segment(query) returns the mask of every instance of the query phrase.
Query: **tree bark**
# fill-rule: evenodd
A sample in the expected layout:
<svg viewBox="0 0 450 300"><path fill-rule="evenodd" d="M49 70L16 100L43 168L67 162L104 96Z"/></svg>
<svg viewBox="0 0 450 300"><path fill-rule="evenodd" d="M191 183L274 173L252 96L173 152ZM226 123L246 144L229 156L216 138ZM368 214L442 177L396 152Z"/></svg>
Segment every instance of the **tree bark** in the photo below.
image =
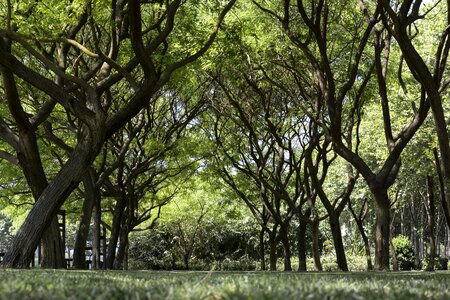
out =
<svg viewBox="0 0 450 300"><path fill-rule="evenodd" d="M260 256L261 270L264 271L266 270L265 255L265 241L264 243L265 229L263 228L262 227L259 234L260 252Z"/></svg>
<svg viewBox="0 0 450 300"><path fill-rule="evenodd" d="M306 256L306 237L307 227L308 223L299 218L299 224L297 234L297 249L298 253L299 263L298 271L301 272L307 271ZM310 214L305 214L306 215L310 216L308 215Z"/></svg>
<svg viewBox="0 0 450 300"><path fill-rule="evenodd" d="M429 245L430 250L429 259L429 263L426 269L428 271L434 271L435 267L434 262L436 255L435 231L435 204L433 186L433 179L431 176L427 176L427 180L428 202L428 212L427 210L428 221Z"/></svg>
<svg viewBox="0 0 450 300"><path fill-rule="evenodd" d="M108 245L106 258L105 265L106 269L114 269L114 263L116 256L117 242L118 244L119 237L122 221L124 211L126 207L127 202L126 198L122 196L122 197L118 198L114 211L113 216L113 220L111 228L111 233Z"/></svg>
<svg viewBox="0 0 450 300"><path fill-rule="evenodd" d="M124 268L125 259L127 254L128 243L129 239L128 238L129 235L128 226L123 226L120 231L120 239L116 257L114 261L114 269L119 270L123 270Z"/></svg>
<svg viewBox="0 0 450 300"><path fill-rule="evenodd" d="M57 215L58 210L70 194L76 187L99 152L104 138L100 135L93 136L88 132L87 128L84 128L85 134L80 137L80 141L67 162L62 168L49 185L45 189L33 207L13 240L10 248L5 257L2 267L11 268L27 268L32 260L35 250L46 229Z"/></svg>
<svg viewBox="0 0 450 300"><path fill-rule="evenodd" d="M75 269L87 269L85 250L86 250L86 244L89 232L91 219L92 215L93 206L96 199L95 183L91 173L84 177L83 181L85 189L85 199L83 204L82 213L80 218L80 222L78 230L76 234L73 257L73 265Z"/></svg>
<svg viewBox="0 0 450 300"><path fill-rule="evenodd" d="M286 227L283 226L280 231L280 236L284 251L284 271L292 271L291 260L291 255L290 244L288 234L288 229L287 225Z"/></svg>
<svg viewBox="0 0 450 300"><path fill-rule="evenodd" d="M311 223L312 228L312 252L316 270L319 271L323 271L320 255L319 240L319 233L320 235L319 226L320 222L318 220L316 220Z"/></svg>
<svg viewBox="0 0 450 300"><path fill-rule="evenodd" d="M339 219L339 215L335 213L331 213L329 216L329 223L331 231L333 237L334 247L336 252L336 256L338 267L341 271L348 271L348 267L346 257L343 241L342 236Z"/></svg>
<svg viewBox="0 0 450 300"><path fill-rule="evenodd" d="M372 191L375 200L376 222L376 227L375 250L375 270L380 271L389 271L389 252L390 230L390 203L387 191L387 188L379 187Z"/></svg>
<svg viewBox="0 0 450 300"><path fill-rule="evenodd" d="M102 252L101 251L101 242L100 238L101 234L101 205L100 192L97 188L96 191L93 208L93 226L92 230L93 234L92 251L92 269L101 269L102 265L100 257ZM105 254L106 249L103 249L103 254Z"/></svg>
<svg viewBox="0 0 450 300"><path fill-rule="evenodd" d="M269 233L269 248L270 253L269 258L269 270L272 271L276 271L277 269L277 245L276 232L271 232L273 233Z"/></svg>

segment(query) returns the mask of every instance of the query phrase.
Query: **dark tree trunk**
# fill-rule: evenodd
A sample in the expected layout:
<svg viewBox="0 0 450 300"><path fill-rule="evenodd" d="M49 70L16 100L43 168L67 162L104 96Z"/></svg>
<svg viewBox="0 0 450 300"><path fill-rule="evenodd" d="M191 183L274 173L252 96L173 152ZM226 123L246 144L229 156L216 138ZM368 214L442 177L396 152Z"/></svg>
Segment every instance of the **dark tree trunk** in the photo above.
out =
<svg viewBox="0 0 450 300"><path fill-rule="evenodd" d="M95 183L92 174L88 174L83 180L85 191L85 198L82 209L82 213L80 218L80 222L78 230L76 234L73 257L73 265L75 269L87 269L85 250L90 227L90 223L92 214L93 205L96 199Z"/></svg>
<svg viewBox="0 0 450 300"><path fill-rule="evenodd" d="M42 237L42 245L41 249L42 255L40 264L42 268L51 268L56 269L61 268L65 268L65 259L64 254L63 247L60 236L58 220L56 215L51 222L50 226L45 231Z"/></svg>
<svg viewBox="0 0 450 300"><path fill-rule="evenodd" d="M277 245L276 232L272 232L270 233L269 234L269 248L270 253L269 258L269 270L272 271L276 271L277 269Z"/></svg>
<svg viewBox="0 0 450 300"><path fill-rule="evenodd" d="M436 254L435 231L435 204L433 188L433 179L431 176L427 176L427 180L428 202L428 209L427 213L428 213L427 217L428 221L429 245L430 250L429 263L426 270L429 271L434 271L435 267L434 262Z"/></svg>
<svg viewBox="0 0 450 300"><path fill-rule="evenodd" d="M298 253L299 263L298 271L301 272L307 271L306 256L306 235L307 227L308 223L300 218L299 223L297 235L297 249Z"/></svg>
<svg viewBox="0 0 450 300"><path fill-rule="evenodd" d="M287 227L282 227L280 231L280 236L284 251L284 271L292 271L291 261L291 257L290 244L288 234L288 227L286 226Z"/></svg>
<svg viewBox="0 0 450 300"><path fill-rule="evenodd" d="M111 228L111 233L108 245L106 260L105 265L106 269L114 269L114 263L116 255L116 250L120 232L123 217L127 202L126 197L117 198L117 202L114 211L113 216L113 220Z"/></svg>
<svg viewBox="0 0 450 300"><path fill-rule="evenodd" d="M261 270L264 271L266 270L265 255L265 242L264 244L265 229L263 228L262 227L259 234L260 252L260 256Z"/></svg>
<svg viewBox="0 0 450 300"><path fill-rule="evenodd" d="M13 268L27 268L32 260L36 248L41 238L53 219L57 216L57 213L61 206L73 190L74 190L99 151L102 138L86 136L80 138L81 140L65 165L52 181L45 189L27 216L23 224L14 238L11 246L5 257L2 267Z"/></svg>
<svg viewBox="0 0 450 300"><path fill-rule="evenodd" d="M320 255L319 238L320 233L319 228L320 221L316 220L311 223L312 229L312 253L315 265L316 270L319 271L323 271Z"/></svg>
<svg viewBox="0 0 450 300"><path fill-rule="evenodd" d="M128 226L123 226L120 231L120 240L119 245L114 263L114 269L121 270L125 269L124 267L125 259L127 254L128 244L129 238L128 240L129 233Z"/></svg>
<svg viewBox="0 0 450 300"><path fill-rule="evenodd" d="M100 238L101 234L100 229L101 231L101 205L100 192L96 187L95 192L96 192L95 197L93 208L93 226L92 230L93 234L92 253L92 269L101 269L102 267L100 258L101 254L101 242ZM103 247L103 252L107 251Z"/></svg>
<svg viewBox="0 0 450 300"><path fill-rule="evenodd" d="M390 202L388 197L387 188L378 188L372 192L375 200L376 222L375 252L375 270L380 271L389 271L389 252L390 230Z"/></svg>
<svg viewBox="0 0 450 300"><path fill-rule="evenodd" d="M348 271L348 267L345 252L342 236L339 219L339 215L336 213L331 213L329 216L329 223L331 231L333 237L334 247L336 252L336 256L338 267L340 270L344 271Z"/></svg>

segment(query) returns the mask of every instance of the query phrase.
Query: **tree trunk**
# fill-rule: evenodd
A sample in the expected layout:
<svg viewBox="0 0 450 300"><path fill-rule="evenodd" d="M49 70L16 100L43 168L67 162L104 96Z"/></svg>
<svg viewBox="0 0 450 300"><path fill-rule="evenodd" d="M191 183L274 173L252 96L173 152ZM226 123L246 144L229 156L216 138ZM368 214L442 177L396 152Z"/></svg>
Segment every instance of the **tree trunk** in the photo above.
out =
<svg viewBox="0 0 450 300"><path fill-rule="evenodd" d="M329 216L329 223L333 238L334 246L336 252L336 256L338 267L340 270L344 271L348 271L348 267L346 257L342 236L339 219L339 215L336 213L331 213Z"/></svg>
<svg viewBox="0 0 450 300"><path fill-rule="evenodd" d="M92 174L86 176L83 180L85 191L85 199L83 205L82 212L80 220L79 228L76 234L73 257L73 265L75 269L87 269L85 250L86 250L86 244L89 232L92 213L93 205L96 199L95 183Z"/></svg>
<svg viewBox="0 0 450 300"><path fill-rule="evenodd" d="M265 229L263 228L262 227L259 234L260 252L260 256L261 270L264 271L266 270L265 255L265 242L264 244Z"/></svg>
<svg viewBox="0 0 450 300"><path fill-rule="evenodd" d="M80 141L67 162L51 182L45 189L29 213L13 240L10 248L5 257L2 267L11 268L27 268L32 260L35 250L41 238L53 219L57 216L57 212L70 194L74 190L99 151L103 139L99 137L86 136L80 137Z"/></svg>
<svg viewBox="0 0 450 300"><path fill-rule="evenodd" d="M56 269L61 268L65 268L65 260L64 253L59 230L58 219L56 215L52 220L50 225L44 232L42 239L42 245L41 249L42 255L40 264L42 268L51 268Z"/></svg>
<svg viewBox="0 0 450 300"><path fill-rule="evenodd" d="M376 219L376 228L375 251L375 270L380 271L389 271L389 252L390 230L390 203L387 192L387 188L378 187L378 189L372 191L375 201Z"/></svg>
<svg viewBox="0 0 450 300"><path fill-rule="evenodd" d="M284 251L284 271L292 271L291 261L291 257L290 244L288 234L288 229L287 225L286 227L283 226L280 231L280 236Z"/></svg>
<svg viewBox="0 0 450 300"><path fill-rule="evenodd" d="M392 253L393 267L393 271L399 271L399 266L397 256L396 250L393 244L392 239L390 239L390 244L389 242L391 253Z"/></svg>
<svg viewBox="0 0 450 300"><path fill-rule="evenodd" d="M101 269L102 265L100 257L101 255L101 242L100 238L101 234L101 205L100 192L96 187L95 192L96 192L94 201L93 212L93 226L92 231L93 231L92 254L92 269ZM104 247L103 254L105 254L106 250ZM105 255L102 257L105 258Z"/></svg>
<svg viewBox="0 0 450 300"><path fill-rule="evenodd" d="M297 249L298 253L299 263L298 271L301 272L307 271L306 256L306 240L307 222L303 221L300 217L297 235Z"/></svg>
<svg viewBox="0 0 450 300"><path fill-rule="evenodd" d="M316 270L319 271L323 271L323 269L321 263L320 255L319 242L319 233L320 235L319 227L320 221L316 220L311 224L312 226L312 253L315 265Z"/></svg>
<svg viewBox="0 0 450 300"><path fill-rule="evenodd" d="M433 188L433 179L431 176L427 176L427 187L429 204L428 207L428 213L427 217L428 221L429 243L430 252L429 259L429 263L426 270L429 271L434 271L435 265L434 267L434 262L436 254L435 231L435 204Z"/></svg>
<svg viewBox="0 0 450 300"><path fill-rule="evenodd" d="M124 264L127 252L128 244L128 239L129 233L128 226L123 226L120 231L120 239L119 246L118 248L116 257L114 261L114 269L119 270L123 270L124 268Z"/></svg>
<svg viewBox="0 0 450 300"><path fill-rule="evenodd" d="M269 245L270 249L269 262L269 270L272 271L276 271L277 269L277 246L276 233L273 232L269 234Z"/></svg>
<svg viewBox="0 0 450 300"><path fill-rule="evenodd" d="M114 262L116 255L116 250L120 232L122 221L124 211L126 207L127 201L123 195L121 198L118 198L114 211L113 216L113 220L111 228L111 233L108 245L106 260L105 265L106 269L114 269Z"/></svg>

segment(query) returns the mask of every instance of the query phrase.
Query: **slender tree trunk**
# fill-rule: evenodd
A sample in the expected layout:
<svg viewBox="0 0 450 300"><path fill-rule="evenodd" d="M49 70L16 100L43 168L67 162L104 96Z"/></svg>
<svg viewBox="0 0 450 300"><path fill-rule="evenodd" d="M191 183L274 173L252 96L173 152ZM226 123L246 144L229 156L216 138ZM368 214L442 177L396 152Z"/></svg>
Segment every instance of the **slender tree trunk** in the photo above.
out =
<svg viewBox="0 0 450 300"><path fill-rule="evenodd" d="M116 256L116 250L120 232L124 212L127 203L126 198L122 196L121 198L118 198L114 211L113 216L113 220L111 228L111 233L108 245L106 260L105 264L107 269L114 269L114 263Z"/></svg>
<svg viewBox="0 0 450 300"><path fill-rule="evenodd" d="M392 254L393 266L393 271L399 271L399 267L397 255L396 250L394 246L391 237L390 241L389 246L390 244L390 249Z"/></svg>
<svg viewBox="0 0 450 300"><path fill-rule="evenodd" d="M128 226L123 226L120 231L120 239L119 246L118 248L116 257L114 261L114 269L119 270L124 269L124 264L127 252L128 244L128 239L129 233Z"/></svg>
<svg viewBox="0 0 450 300"><path fill-rule="evenodd" d="M260 256L261 270L264 271L266 270L265 255L265 242L264 244L265 229L263 228L262 227L259 234L260 252Z"/></svg>
<svg viewBox="0 0 450 300"><path fill-rule="evenodd" d="M331 231L333 238L334 246L336 253L336 257L338 266L340 270L344 271L348 271L348 267L346 257L344 246L343 242L341 228L340 229L339 215L336 213L330 213L329 216L329 223Z"/></svg>
<svg viewBox="0 0 450 300"><path fill-rule="evenodd" d="M307 271L306 256L306 235L308 222L303 221L300 217L297 235L297 249L298 253L299 263L298 271L301 272Z"/></svg>
<svg viewBox="0 0 450 300"><path fill-rule="evenodd" d="M319 233L320 235L319 226L320 222L316 220L314 221L313 221L311 225L312 227L312 252L316 270L319 271L323 271L323 270L320 257L319 240Z"/></svg>
<svg viewBox="0 0 450 300"><path fill-rule="evenodd" d="M387 192L387 188L379 188L376 190L372 191L373 195L375 199L376 221L376 228L375 251L375 270L380 271L389 271L389 252L390 230L390 203Z"/></svg>
<svg viewBox="0 0 450 300"><path fill-rule="evenodd" d="M95 183L91 173L83 179L85 190L85 199L83 204L82 213L80 218L80 222L78 230L76 236L74 246L73 261L73 265L75 269L87 269L85 250L86 250L86 244L89 232L92 213L93 205L96 199Z"/></svg>
<svg viewBox="0 0 450 300"><path fill-rule="evenodd" d="M93 226L92 230L93 232L92 255L92 269L102 269L101 261L100 257L102 252L101 249L101 242L100 238L101 234L101 205L100 192L96 187L95 192L95 197L93 209ZM103 252L103 257L105 258L106 249L104 247Z"/></svg>
<svg viewBox="0 0 450 300"><path fill-rule="evenodd" d="M429 203L428 208L428 226L429 240L430 256L430 260L426 270L429 271L434 271L435 267L434 262L436 254L435 233L435 204L433 188L433 179L431 176L427 176L427 181L428 199Z"/></svg>

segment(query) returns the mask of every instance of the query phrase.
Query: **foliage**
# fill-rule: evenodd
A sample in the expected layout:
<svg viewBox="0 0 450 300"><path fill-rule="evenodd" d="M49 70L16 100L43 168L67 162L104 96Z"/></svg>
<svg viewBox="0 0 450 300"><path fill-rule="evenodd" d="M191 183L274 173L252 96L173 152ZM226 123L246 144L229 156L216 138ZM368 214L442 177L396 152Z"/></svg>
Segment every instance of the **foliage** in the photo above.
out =
<svg viewBox="0 0 450 300"><path fill-rule="evenodd" d="M415 255L411 242L408 237L400 235L395 237L392 240L393 245L396 252L397 258L399 264L399 268L402 270L410 270L414 268L415 267L414 262L415 264Z"/></svg>
<svg viewBox="0 0 450 300"><path fill-rule="evenodd" d="M446 299L450 297L449 273L392 273L388 274L370 273L356 273L352 274L336 273L313 274L293 273L225 272L103 272L22 270L22 271L6 270L0 273L0 299L63 299L67 298L80 299L369 299Z"/></svg>

